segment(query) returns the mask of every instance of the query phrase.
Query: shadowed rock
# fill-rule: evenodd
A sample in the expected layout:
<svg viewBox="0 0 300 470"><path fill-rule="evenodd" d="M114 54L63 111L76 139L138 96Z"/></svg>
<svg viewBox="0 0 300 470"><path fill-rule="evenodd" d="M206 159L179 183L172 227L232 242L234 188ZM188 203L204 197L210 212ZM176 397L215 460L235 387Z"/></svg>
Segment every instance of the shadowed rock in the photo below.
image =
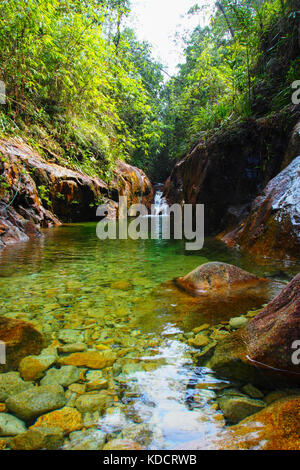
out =
<svg viewBox="0 0 300 470"><path fill-rule="evenodd" d="M287 255L292 258L300 258L300 155L292 163L273 179L269 183L260 196L255 199L249 216L236 228L221 239L230 246L239 246L244 250L251 252L257 255L283 257Z"/></svg>
<svg viewBox="0 0 300 470"><path fill-rule="evenodd" d="M214 353L207 366L217 371L220 375L240 380L250 379L250 383L263 383L267 386L283 381L300 384L300 367L297 363L297 356L293 361L293 354L298 355L292 344L300 339L300 273L279 293L279 295L271 302L252 320L243 328L233 333L218 344Z"/></svg>
<svg viewBox="0 0 300 470"><path fill-rule="evenodd" d="M21 360L25 357L32 354L39 354L43 347L43 337L31 324L27 322L0 317L0 340L5 343L6 351L6 364L0 364L0 372L17 369Z"/></svg>

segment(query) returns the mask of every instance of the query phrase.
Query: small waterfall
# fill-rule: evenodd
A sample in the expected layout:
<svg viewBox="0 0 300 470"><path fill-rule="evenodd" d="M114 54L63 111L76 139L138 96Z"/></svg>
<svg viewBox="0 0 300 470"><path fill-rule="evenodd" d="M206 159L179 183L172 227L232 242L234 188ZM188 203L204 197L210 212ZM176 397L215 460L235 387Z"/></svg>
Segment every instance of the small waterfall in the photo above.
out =
<svg viewBox="0 0 300 470"><path fill-rule="evenodd" d="M158 190L155 195L154 202L154 210L153 215L155 216L164 215L162 216L168 215L168 209L169 207L166 200L163 196L163 194L162 192Z"/></svg>

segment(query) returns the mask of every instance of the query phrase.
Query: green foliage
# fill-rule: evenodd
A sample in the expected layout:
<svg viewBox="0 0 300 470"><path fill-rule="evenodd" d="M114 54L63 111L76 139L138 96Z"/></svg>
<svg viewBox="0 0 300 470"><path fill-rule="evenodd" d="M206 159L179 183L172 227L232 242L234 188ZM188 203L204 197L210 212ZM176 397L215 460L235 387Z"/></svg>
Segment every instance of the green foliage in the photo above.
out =
<svg viewBox="0 0 300 470"><path fill-rule="evenodd" d="M161 181L167 177L176 159L182 157L199 139L238 120L257 117L278 110L290 102L290 84L300 77L298 34L299 11L296 0L223 0L216 2L208 27L196 27L186 42L185 62L180 65L177 76L164 83L163 66L152 58L150 45L137 40L134 31L126 26L125 20L130 12L130 0L11 0L2 0L0 4L0 50L1 70L0 77L7 85L7 105L0 108L0 134L24 135L27 141L51 160L102 178L110 182L116 159L124 159L145 170L152 179ZM197 4L188 13L197 16L204 9ZM46 203L47 194L41 194Z"/></svg>
<svg viewBox="0 0 300 470"><path fill-rule="evenodd" d="M300 65L297 48L294 44L297 33L298 14L287 0L223 0L216 3L215 10L211 16L210 25L204 28L197 27L192 33L186 44L186 62L180 66L177 76L168 82L164 92L167 105L164 110L165 120L170 126L165 139L169 159L182 157L207 131L213 132L237 120L251 118L277 110L290 103L291 96L290 87L292 81L300 78ZM196 5L189 14L197 14L201 9Z"/></svg>
<svg viewBox="0 0 300 470"><path fill-rule="evenodd" d="M101 167L101 176L109 178L113 166L117 158L130 160L137 151L147 154L153 140L160 136L160 126L156 118L155 97L150 91L154 78L149 86L138 57L131 54L132 46L122 31L122 22L130 10L127 0L71 0L3 0L0 5L0 42L1 78L7 85L7 105L5 113L1 113L0 126L3 133L20 131L28 135L58 161L64 161L98 175ZM131 32L130 41L137 45L137 41Z"/></svg>

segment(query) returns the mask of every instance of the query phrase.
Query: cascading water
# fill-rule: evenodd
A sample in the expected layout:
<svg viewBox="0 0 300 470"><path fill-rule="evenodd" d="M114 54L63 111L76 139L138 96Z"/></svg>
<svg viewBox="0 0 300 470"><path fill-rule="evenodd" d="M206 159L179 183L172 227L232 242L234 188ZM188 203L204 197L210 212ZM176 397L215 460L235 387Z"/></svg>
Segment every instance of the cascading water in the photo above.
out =
<svg viewBox="0 0 300 470"><path fill-rule="evenodd" d="M161 215L166 216L164 215L169 215L168 213L168 209L169 207L166 200L163 196L163 194L162 192L158 190L155 195L154 202L154 211L153 215L157 216Z"/></svg>

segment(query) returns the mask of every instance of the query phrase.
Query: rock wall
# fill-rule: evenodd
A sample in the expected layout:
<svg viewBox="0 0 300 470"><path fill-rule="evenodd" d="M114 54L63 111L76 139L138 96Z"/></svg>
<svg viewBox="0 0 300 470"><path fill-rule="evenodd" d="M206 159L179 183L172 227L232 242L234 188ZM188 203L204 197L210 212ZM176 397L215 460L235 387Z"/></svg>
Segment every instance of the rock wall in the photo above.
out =
<svg viewBox="0 0 300 470"><path fill-rule="evenodd" d="M49 162L42 158L40 154L20 139L1 139L0 144L0 247L19 241L26 241L30 237L40 235L40 228L53 226L65 222L76 222L96 220L96 209L99 204L107 203L110 217L118 217L118 203L119 195L126 195L128 199L128 205L135 203L142 203L149 206L153 198L153 191L151 183L143 171L118 160L112 181L109 186L99 178L93 178L75 170Z"/></svg>
<svg viewBox="0 0 300 470"><path fill-rule="evenodd" d="M249 216L237 226L234 230L222 237L222 240L226 242L229 246L238 246L242 249L257 255L262 255L270 257L281 257L300 258L300 156L298 156L281 173L271 180L262 193L253 202Z"/></svg>
<svg viewBox="0 0 300 470"><path fill-rule="evenodd" d="M271 179L275 177L280 171L297 153L297 139L294 132L293 144L288 145L293 129L300 117L300 106L293 106L273 116L256 120L248 120L234 125L226 130L219 130L209 139L201 142L182 160L176 164L169 178L165 183L164 194L169 203L175 203L205 204L205 222L207 234L216 234L224 230L232 228L248 214L252 202Z"/></svg>
<svg viewBox="0 0 300 470"><path fill-rule="evenodd" d="M206 366L214 370L221 376L236 380L254 383L268 387L281 384L300 384L300 367L298 363L298 343L300 335L300 274L298 274L265 308L244 327L232 333L217 345L213 355Z"/></svg>

